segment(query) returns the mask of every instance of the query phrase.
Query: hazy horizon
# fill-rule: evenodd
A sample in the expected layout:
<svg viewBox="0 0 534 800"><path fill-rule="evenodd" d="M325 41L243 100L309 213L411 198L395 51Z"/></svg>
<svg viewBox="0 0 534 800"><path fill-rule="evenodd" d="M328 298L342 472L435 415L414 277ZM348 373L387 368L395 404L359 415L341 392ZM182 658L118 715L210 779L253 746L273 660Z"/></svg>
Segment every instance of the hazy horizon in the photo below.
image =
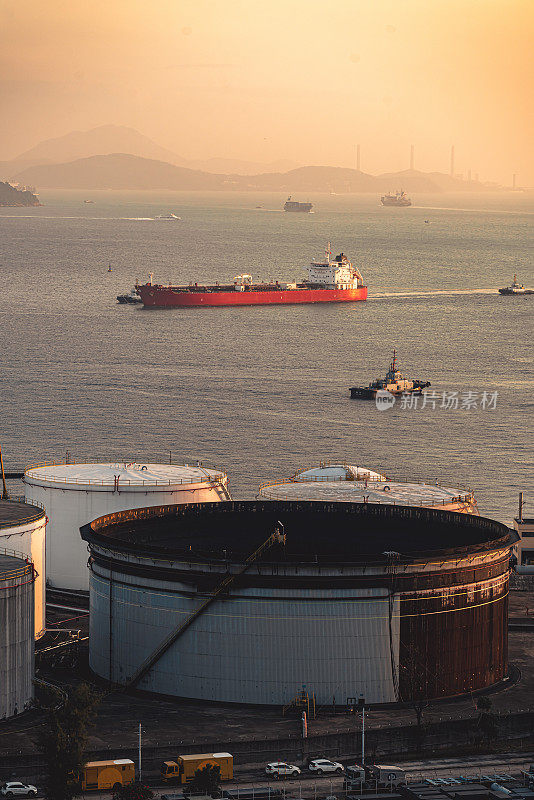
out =
<svg viewBox="0 0 534 800"><path fill-rule="evenodd" d="M185 159L231 158L265 163L286 159L297 163L356 167L355 144L361 144L361 170L373 174L410 168L410 146L414 144L416 170L449 172L451 143L455 145L455 172L509 185L515 172L520 185L534 185L532 90L534 15L533 0L373 0L332 0L328 5L316 0L273 0L267 6L257 0L160 0L149 5L141 0L116 0L111 4L96 0L89 7L52 0L35 0L28 6L5 0L0 3L0 82L4 123L0 132L0 160L12 159L43 140L108 124L130 126Z"/></svg>

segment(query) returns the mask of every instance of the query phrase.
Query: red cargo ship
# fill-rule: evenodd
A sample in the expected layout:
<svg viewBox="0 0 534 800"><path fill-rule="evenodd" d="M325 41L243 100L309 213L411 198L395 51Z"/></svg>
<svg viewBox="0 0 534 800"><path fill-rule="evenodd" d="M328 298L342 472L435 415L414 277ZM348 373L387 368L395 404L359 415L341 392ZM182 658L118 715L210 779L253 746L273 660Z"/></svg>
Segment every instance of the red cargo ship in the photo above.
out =
<svg viewBox="0 0 534 800"><path fill-rule="evenodd" d="M358 269L354 267L343 253L330 260L331 251L327 248L325 262L312 262L308 269L308 279L300 283L253 283L250 274L236 276L233 284L221 285L217 284L213 285L165 286L153 283L151 274L148 283L135 287L145 306L152 307L181 307L278 304L330 302L351 302L367 300L367 288Z"/></svg>

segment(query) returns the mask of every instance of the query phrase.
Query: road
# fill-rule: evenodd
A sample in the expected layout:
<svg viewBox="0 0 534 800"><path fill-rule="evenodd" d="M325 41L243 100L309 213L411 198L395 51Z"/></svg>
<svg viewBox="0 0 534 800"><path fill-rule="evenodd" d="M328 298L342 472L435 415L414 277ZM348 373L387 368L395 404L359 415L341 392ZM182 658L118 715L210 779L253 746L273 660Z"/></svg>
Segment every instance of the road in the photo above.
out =
<svg viewBox="0 0 534 800"><path fill-rule="evenodd" d="M483 776L506 775L519 776L522 770L527 771L534 760L534 753L506 753L496 754L399 762L399 766L406 770L408 782L414 782L428 778L440 778L464 776L478 780ZM269 781L265 778L262 767L238 766L235 771L236 780L224 784L225 789L247 789L270 786L274 789L284 789L288 797L295 798L303 797L318 800L334 794L338 798L343 796L343 777L337 775L319 777L304 771L298 780ZM146 775L146 781L154 790L156 799L167 793L179 792L181 787L173 785L164 785L158 780ZM91 792L80 796L89 800L110 800L112 794ZM355 762L354 758L351 762L344 760L346 764Z"/></svg>

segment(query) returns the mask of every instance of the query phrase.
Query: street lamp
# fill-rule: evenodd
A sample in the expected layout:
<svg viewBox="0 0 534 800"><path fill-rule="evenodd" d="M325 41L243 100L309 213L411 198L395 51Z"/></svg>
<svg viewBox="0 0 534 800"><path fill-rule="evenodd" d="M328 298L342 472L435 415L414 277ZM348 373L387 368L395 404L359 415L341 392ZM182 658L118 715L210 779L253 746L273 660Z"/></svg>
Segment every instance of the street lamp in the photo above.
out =
<svg viewBox="0 0 534 800"><path fill-rule="evenodd" d="M361 709L362 715L362 751L361 766L364 767L365 765L365 699L363 695L364 694L360 694L358 700L358 708Z"/></svg>

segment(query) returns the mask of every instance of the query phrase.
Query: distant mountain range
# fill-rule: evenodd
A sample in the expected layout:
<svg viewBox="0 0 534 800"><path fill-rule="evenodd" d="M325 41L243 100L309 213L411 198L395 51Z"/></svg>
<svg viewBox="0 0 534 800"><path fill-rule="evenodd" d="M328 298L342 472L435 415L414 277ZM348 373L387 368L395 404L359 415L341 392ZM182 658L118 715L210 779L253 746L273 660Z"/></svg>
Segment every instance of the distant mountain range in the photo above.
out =
<svg viewBox="0 0 534 800"><path fill-rule="evenodd" d="M212 158L205 160L188 160L161 146L132 128L113 125L105 125L86 131L75 131L60 137L41 142L11 161L0 163L0 178L36 186L40 189L55 188L83 189L226 190L278 191L290 194L317 192L346 193L366 192L377 193L403 189L408 192L476 191L492 188L475 181L465 181L440 173L427 173L411 170L374 176L354 169L324 166L298 166L289 161L278 161L267 164L224 158Z"/></svg>
<svg viewBox="0 0 534 800"><path fill-rule="evenodd" d="M63 136L43 141L8 162L0 162L0 177L7 172L6 177L11 178L23 169L32 166L48 163L63 163L99 155L107 155L117 153L129 154L148 159L163 161L170 164L217 174L232 173L246 175L262 172L283 172L298 166L294 162L283 160L264 164L242 160L222 158L212 158L205 160L188 160L159 145L149 138L132 128L114 125L105 125L86 131L74 131Z"/></svg>
<svg viewBox="0 0 534 800"><path fill-rule="evenodd" d="M401 188L409 192L435 192L466 190L481 190L488 188L479 183L463 181L441 173L425 173L413 170L374 176L353 169L323 166L300 167L286 172L263 173L254 175L217 174L175 165L168 162L121 153L97 155L64 163L50 163L27 167L13 177L21 183L34 185L39 188L76 189L228 190L255 191L278 191L289 194L313 192L352 193L362 192L379 193Z"/></svg>

